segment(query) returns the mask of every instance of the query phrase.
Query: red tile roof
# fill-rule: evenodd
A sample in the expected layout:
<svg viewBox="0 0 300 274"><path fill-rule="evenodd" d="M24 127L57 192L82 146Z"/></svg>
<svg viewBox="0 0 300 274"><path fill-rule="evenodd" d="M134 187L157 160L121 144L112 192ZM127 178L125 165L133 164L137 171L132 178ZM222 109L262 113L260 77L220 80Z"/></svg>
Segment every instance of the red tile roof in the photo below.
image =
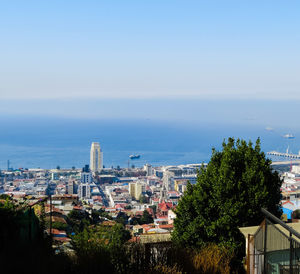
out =
<svg viewBox="0 0 300 274"><path fill-rule="evenodd" d="M82 206L78 206L76 205L72 208L75 210L82 210L84 208Z"/></svg>
<svg viewBox="0 0 300 274"><path fill-rule="evenodd" d="M282 205L290 204L293 205L295 204L288 200L282 203Z"/></svg>
<svg viewBox="0 0 300 274"><path fill-rule="evenodd" d="M159 225L159 228L164 229L171 229L175 226L172 224L167 224L165 225Z"/></svg>

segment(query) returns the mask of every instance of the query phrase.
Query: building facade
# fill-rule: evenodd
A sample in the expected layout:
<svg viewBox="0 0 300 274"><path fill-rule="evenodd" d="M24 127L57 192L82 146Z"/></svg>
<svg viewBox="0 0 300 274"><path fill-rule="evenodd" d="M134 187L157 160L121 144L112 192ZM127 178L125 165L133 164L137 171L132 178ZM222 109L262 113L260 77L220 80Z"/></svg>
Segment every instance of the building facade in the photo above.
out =
<svg viewBox="0 0 300 274"><path fill-rule="evenodd" d="M144 164L144 169L146 172L146 176L152 176L153 174L153 170L151 165L150 164L146 164L145 166Z"/></svg>
<svg viewBox="0 0 300 274"><path fill-rule="evenodd" d="M83 183L79 185L78 192L80 200L81 199L85 199L83 198L89 199L91 197L91 193L90 184L83 184Z"/></svg>
<svg viewBox="0 0 300 274"><path fill-rule="evenodd" d="M98 142L93 142L91 146L90 155L90 170L93 172L101 171L103 167L103 156L100 145Z"/></svg>
<svg viewBox="0 0 300 274"><path fill-rule="evenodd" d="M129 183L129 192L130 196L136 200L138 200L142 194L144 191L145 193L145 185L143 183L139 182L131 182L133 183Z"/></svg>
<svg viewBox="0 0 300 274"><path fill-rule="evenodd" d="M92 183L93 179L92 174L89 172L81 172L81 183Z"/></svg>

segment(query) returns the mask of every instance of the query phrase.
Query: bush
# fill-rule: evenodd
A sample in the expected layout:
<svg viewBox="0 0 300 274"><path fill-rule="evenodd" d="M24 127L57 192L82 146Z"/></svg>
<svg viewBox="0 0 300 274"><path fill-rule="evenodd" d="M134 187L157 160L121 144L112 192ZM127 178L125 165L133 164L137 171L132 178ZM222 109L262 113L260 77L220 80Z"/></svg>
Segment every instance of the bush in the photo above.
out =
<svg viewBox="0 0 300 274"><path fill-rule="evenodd" d="M193 256L192 261L194 269L199 273L212 273L229 274L230 272L230 265L234 254L230 251L224 247L220 247L214 244L210 244L201 250Z"/></svg>
<svg viewBox="0 0 300 274"><path fill-rule="evenodd" d="M52 224L52 228L54 229L63 230L61 231L66 231L68 229L68 225L64 223L58 222L53 222ZM49 225L48 226L49 228Z"/></svg>

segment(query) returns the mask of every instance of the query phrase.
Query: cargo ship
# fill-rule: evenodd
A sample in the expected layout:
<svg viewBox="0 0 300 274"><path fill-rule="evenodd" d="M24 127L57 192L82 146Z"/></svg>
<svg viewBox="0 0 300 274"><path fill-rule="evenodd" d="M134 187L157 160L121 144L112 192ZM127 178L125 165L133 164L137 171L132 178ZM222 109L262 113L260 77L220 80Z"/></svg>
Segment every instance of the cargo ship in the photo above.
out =
<svg viewBox="0 0 300 274"><path fill-rule="evenodd" d="M140 155L130 155L129 158L132 159L139 159L140 157Z"/></svg>
<svg viewBox="0 0 300 274"><path fill-rule="evenodd" d="M294 135L290 134L286 134L282 137L289 139L293 139L296 137Z"/></svg>

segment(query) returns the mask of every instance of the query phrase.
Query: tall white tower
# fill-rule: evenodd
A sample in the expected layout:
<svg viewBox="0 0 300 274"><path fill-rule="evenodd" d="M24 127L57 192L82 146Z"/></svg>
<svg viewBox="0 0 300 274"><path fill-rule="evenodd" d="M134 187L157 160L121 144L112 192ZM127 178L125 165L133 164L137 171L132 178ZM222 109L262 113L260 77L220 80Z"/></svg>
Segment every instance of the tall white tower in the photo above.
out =
<svg viewBox="0 0 300 274"><path fill-rule="evenodd" d="M97 142L93 142L91 146L90 157L90 169L92 172L101 171L103 166L103 157L102 152L100 146L101 145Z"/></svg>

